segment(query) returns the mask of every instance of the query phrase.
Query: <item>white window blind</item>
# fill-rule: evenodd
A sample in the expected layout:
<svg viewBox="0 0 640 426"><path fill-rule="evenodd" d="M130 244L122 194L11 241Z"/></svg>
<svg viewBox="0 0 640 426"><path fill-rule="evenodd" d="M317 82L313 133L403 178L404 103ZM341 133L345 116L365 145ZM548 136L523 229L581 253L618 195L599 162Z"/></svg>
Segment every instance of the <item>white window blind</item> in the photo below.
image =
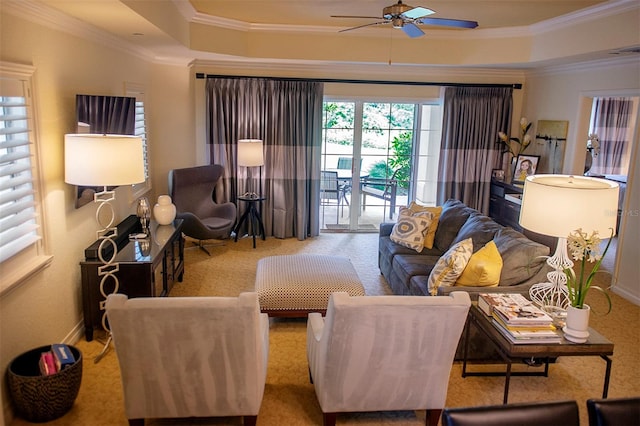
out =
<svg viewBox="0 0 640 426"><path fill-rule="evenodd" d="M143 86L135 83L125 83L125 96L136 97L135 122L135 128L134 135L142 137L144 157L144 165L145 181L141 183L132 185L132 201L147 194L151 188L151 184L149 164L150 159L149 152L148 137L146 125L145 96L145 90Z"/></svg>
<svg viewBox="0 0 640 426"><path fill-rule="evenodd" d="M145 115L144 102L138 100L136 101L135 116L135 130L134 135L142 138L144 161L144 172L145 180L149 179L149 174L147 141L146 128Z"/></svg>
<svg viewBox="0 0 640 426"><path fill-rule="evenodd" d="M25 81L3 78L0 87L0 262L3 262L39 241L41 237L39 229L36 200L34 196L36 192L36 185L32 171L32 149L33 143L31 139L31 106Z"/></svg>

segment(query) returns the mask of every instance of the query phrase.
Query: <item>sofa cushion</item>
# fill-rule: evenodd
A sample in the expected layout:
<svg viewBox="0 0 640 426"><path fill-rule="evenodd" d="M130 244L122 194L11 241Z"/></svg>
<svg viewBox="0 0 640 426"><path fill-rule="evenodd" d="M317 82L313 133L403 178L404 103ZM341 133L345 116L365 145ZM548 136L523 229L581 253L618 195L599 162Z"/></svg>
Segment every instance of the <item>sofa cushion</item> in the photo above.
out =
<svg viewBox="0 0 640 426"><path fill-rule="evenodd" d="M409 287L408 291L409 295L422 296L430 296L428 288L428 275L416 275L410 278Z"/></svg>
<svg viewBox="0 0 640 426"><path fill-rule="evenodd" d="M478 251L490 241L492 241L497 231L503 228L503 227L488 217L477 212L473 212L464 223L456 236L452 242L454 244L459 242L468 238L472 238L474 247L474 252Z"/></svg>
<svg viewBox="0 0 640 426"><path fill-rule="evenodd" d="M437 262L430 273L428 283L429 293L435 296L439 286L450 286L454 285L456 281L466 266L472 254L473 248L473 243L471 237L453 245Z"/></svg>
<svg viewBox="0 0 640 426"><path fill-rule="evenodd" d="M456 200L450 199L444 203L435 236L434 246L443 252L447 251L451 246L460 229L472 213L477 211Z"/></svg>
<svg viewBox="0 0 640 426"><path fill-rule="evenodd" d="M481 287L498 286L503 264L501 256L496 246L494 241L489 241L486 245L472 255L467 265L458 279L455 284L464 286Z"/></svg>
<svg viewBox="0 0 640 426"><path fill-rule="evenodd" d="M425 238L433 217L432 213L425 211L421 211L414 213L408 208L401 207L397 221L393 228L390 238L393 242L414 250L420 253L424 246Z"/></svg>
<svg viewBox="0 0 640 426"><path fill-rule="evenodd" d="M494 241L503 261L503 265L500 278L500 286L509 286L521 283L536 275L546 264L546 259L549 254L549 247L532 241L520 233L511 228L505 227L497 232L494 238Z"/></svg>
<svg viewBox="0 0 640 426"><path fill-rule="evenodd" d="M432 221L428 229L427 233L425 237L424 246L429 249L433 248L435 238L435 234L438 226L439 220L442 210L442 206L437 206L433 207L423 206L418 204L413 200L408 207L413 213L424 212L424 211L432 213Z"/></svg>
<svg viewBox="0 0 640 426"><path fill-rule="evenodd" d="M396 255L392 263L392 268L396 276L404 283L408 283L412 276L417 275L424 275L428 276L440 257L438 256L416 255L415 253L412 255Z"/></svg>

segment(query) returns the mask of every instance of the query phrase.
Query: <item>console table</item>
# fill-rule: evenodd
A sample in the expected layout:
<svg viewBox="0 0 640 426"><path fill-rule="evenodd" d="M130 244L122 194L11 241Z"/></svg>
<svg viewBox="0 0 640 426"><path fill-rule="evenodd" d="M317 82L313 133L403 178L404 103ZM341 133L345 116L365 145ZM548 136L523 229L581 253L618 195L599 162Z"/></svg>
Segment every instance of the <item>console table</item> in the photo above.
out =
<svg viewBox="0 0 640 426"><path fill-rule="evenodd" d="M612 361L609 356L613 354L614 344L596 331L590 328L587 342L579 344L570 342L564 339L559 343L535 344L517 344L510 341L493 325L491 316L486 315L474 302L469 311L467 325L464 340L464 358L462 372L462 377L471 376L505 376L505 383L503 401L505 405L508 401L509 384L511 376L548 376L550 359L562 356L600 356L606 363L602 398L607 398L609 385ZM471 325L478 328L496 348L506 364L506 372L467 372L467 356L469 333L469 329ZM545 360L545 367L543 372L512 372L511 368L513 363L525 358L540 358Z"/></svg>
<svg viewBox="0 0 640 426"><path fill-rule="evenodd" d="M501 225L510 227L522 233L522 228L519 224L519 218L521 207L521 199L523 191L523 185L518 186L505 182L492 179L490 186L489 216Z"/></svg>
<svg viewBox="0 0 640 426"><path fill-rule="evenodd" d="M140 223L135 215L131 215L118 225L118 236L116 240L118 251L115 261L119 263L119 271L115 273L119 281L119 288L117 292L132 297L154 297L167 296L176 281L182 281L184 272L184 241L181 230L184 221L177 219L171 225L158 225L155 221L151 221L149 236L143 239L129 240L129 235L141 232ZM85 260L80 262L81 270L83 307L86 341L93 340L94 327L101 327L104 314L105 297L100 290L100 279L97 268L102 265L97 256L98 240L85 250ZM111 287L107 292L114 292Z"/></svg>

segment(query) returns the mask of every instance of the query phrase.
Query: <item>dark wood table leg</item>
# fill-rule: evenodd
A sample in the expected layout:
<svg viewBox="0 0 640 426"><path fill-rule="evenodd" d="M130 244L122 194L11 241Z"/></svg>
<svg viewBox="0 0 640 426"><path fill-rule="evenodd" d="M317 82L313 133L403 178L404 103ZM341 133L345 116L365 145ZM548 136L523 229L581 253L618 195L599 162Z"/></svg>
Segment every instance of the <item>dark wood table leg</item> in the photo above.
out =
<svg viewBox="0 0 640 426"><path fill-rule="evenodd" d="M509 361L507 361L507 369L505 375L505 384L504 391L503 404L507 404L508 402L508 395L510 382L511 372L512 363L509 359Z"/></svg>
<svg viewBox="0 0 640 426"><path fill-rule="evenodd" d="M603 390L603 394L602 398L606 399L608 396L608 390L610 378L610 374L612 365L612 361L609 357L605 355L601 355L601 358L605 360L606 362L606 368L604 385Z"/></svg>

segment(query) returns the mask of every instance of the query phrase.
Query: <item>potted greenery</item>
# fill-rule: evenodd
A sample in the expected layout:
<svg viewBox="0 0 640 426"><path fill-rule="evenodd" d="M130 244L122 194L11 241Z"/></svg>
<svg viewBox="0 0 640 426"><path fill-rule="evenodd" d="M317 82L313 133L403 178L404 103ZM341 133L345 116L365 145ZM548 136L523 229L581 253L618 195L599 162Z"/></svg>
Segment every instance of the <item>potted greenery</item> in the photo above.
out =
<svg viewBox="0 0 640 426"><path fill-rule="evenodd" d="M601 239L596 230L589 235L581 229L577 229L569 234L567 241L569 250L573 259L579 262L577 272L572 268L565 268L564 272L566 276L569 302L567 312L566 325L564 329L565 336L568 340L580 343L585 342L588 336L588 324L590 307L584 303L587 294L590 289L596 289L606 296L608 308L606 315L611 311L611 299L607 292L599 286L592 285L593 280L611 243L613 231L602 254L600 254ZM595 263L589 272L587 262Z"/></svg>

